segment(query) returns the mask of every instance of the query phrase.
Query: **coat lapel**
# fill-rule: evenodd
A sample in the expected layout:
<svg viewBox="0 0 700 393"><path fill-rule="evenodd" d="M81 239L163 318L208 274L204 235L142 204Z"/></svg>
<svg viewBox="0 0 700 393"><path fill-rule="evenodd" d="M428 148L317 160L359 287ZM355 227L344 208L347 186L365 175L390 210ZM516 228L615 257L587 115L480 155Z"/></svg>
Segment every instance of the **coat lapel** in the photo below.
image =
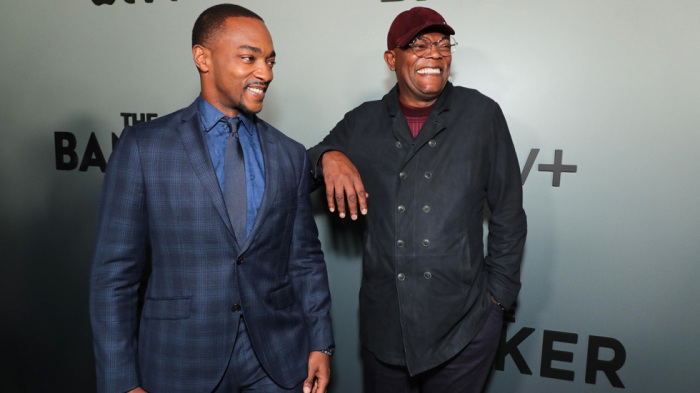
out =
<svg viewBox="0 0 700 393"><path fill-rule="evenodd" d="M452 84L448 82L444 90L436 102L434 107L429 115L420 131L415 139L411 135L410 129L398 103L398 91L396 86L387 96L390 114L392 115L393 129L393 134L405 147L407 153L402 163L402 167L406 165L415 155L419 150L440 132L445 129L446 126L441 115L442 112L448 110L448 99L452 88Z"/></svg>
<svg viewBox="0 0 700 393"><path fill-rule="evenodd" d="M268 132L268 125L262 121L257 121L256 125L264 162L265 182L263 197L251 231L241 249L241 252L245 252L250 246L265 221L267 216L273 208L272 203L275 199L279 182L277 180L280 175L280 167L279 160L275 157L280 157L280 153L278 152L279 146L270 136L270 132Z"/></svg>
<svg viewBox="0 0 700 393"><path fill-rule="evenodd" d="M210 197L216 209L231 235L235 236L227 212L223 195L215 172L204 136L201 131L201 127L197 105L196 101L183 111L181 122L178 127L178 131L183 142L186 153L193 167L195 172L207 193Z"/></svg>

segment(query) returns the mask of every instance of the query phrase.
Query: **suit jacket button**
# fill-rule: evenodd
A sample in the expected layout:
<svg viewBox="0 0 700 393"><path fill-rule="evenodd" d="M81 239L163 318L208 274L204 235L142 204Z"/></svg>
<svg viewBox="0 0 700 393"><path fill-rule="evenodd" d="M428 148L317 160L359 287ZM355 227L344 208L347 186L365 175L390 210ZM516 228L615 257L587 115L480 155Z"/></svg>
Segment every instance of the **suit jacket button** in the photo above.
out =
<svg viewBox="0 0 700 393"><path fill-rule="evenodd" d="M399 273L397 277L399 281L404 281L405 279L406 278L404 273Z"/></svg>
<svg viewBox="0 0 700 393"><path fill-rule="evenodd" d="M242 264L244 259L243 256L239 256L236 261L237 265L241 265Z"/></svg>
<svg viewBox="0 0 700 393"><path fill-rule="evenodd" d="M242 307L238 304L234 304L231 308L231 311L234 312L240 312L241 308Z"/></svg>

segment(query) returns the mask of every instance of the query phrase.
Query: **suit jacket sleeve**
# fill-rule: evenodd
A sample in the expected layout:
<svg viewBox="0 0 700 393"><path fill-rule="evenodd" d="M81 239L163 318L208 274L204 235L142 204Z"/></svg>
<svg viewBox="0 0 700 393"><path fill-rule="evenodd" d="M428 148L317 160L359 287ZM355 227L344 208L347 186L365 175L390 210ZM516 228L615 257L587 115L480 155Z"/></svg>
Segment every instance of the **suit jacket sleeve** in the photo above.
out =
<svg viewBox="0 0 700 393"><path fill-rule="evenodd" d="M322 350L334 345L330 313L331 302L326 267L318 236L318 231L312 213L309 193L310 167L306 154L303 154L304 165L300 174L298 190L298 202L293 229L293 234L290 257L290 274L294 283L295 293L300 295L308 328L310 350Z"/></svg>
<svg viewBox="0 0 700 393"><path fill-rule="evenodd" d="M527 230L526 216L522 206L522 184L518 160L506 122L500 107L496 105L491 124L491 141L489 155L490 169L487 193L487 202L491 212L489 223L488 246L488 254L485 261L489 273L489 289L493 297L505 308L510 308L514 303L520 288L520 268Z"/></svg>
<svg viewBox="0 0 700 393"><path fill-rule="evenodd" d="M90 286L90 311L97 371L98 392L124 392L139 386L137 364L138 288L147 254L148 234L148 224L144 186L137 143L128 127L123 133L120 140L112 155L105 175L100 203Z"/></svg>

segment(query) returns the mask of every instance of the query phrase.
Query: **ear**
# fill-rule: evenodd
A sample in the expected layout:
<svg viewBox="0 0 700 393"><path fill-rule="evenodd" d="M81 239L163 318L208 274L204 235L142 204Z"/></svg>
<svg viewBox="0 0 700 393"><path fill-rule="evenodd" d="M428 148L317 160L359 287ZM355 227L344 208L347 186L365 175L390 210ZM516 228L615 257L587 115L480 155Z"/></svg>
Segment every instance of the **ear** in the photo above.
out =
<svg viewBox="0 0 700 393"><path fill-rule="evenodd" d="M392 50L386 50L384 54L384 59L387 64L389 69L392 71L396 71L396 65L395 67L396 60L396 56L394 51Z"/></svg>
<svg viewBox="0 0 700 393"><path fill-rule="evenodd" d="M193 59L196 66L201 73L207 73L209 70L209 50L198 44L193 46L192 50L193 54Z"/></svg>

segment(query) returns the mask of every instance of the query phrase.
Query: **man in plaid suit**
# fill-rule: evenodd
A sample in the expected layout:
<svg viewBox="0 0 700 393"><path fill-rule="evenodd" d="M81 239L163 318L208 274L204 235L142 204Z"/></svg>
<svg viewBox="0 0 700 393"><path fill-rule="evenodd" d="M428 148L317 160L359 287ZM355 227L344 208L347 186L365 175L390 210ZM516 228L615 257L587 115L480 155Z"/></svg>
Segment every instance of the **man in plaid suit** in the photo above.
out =
<svg viewBox="0 0 700 393"><path fill-rule="evenodd" d="M90 302L99 392L230 392L249 391L272 392L325 392L333 346L327 273L309 200L309 166L304 147L257 117L276 61L272 40L261 18L243 7L225 4L208 8L198 19L193 30L193 57L200 74L201 95L188 107L147 123L125 128L108 164L102 192L91 281ZM229 140L240 141L243 179L228 181L237 164L229 159ZM141 310L138 297L145 265L151 265ZM244 198L242 213L233 207Z"/></svg>

